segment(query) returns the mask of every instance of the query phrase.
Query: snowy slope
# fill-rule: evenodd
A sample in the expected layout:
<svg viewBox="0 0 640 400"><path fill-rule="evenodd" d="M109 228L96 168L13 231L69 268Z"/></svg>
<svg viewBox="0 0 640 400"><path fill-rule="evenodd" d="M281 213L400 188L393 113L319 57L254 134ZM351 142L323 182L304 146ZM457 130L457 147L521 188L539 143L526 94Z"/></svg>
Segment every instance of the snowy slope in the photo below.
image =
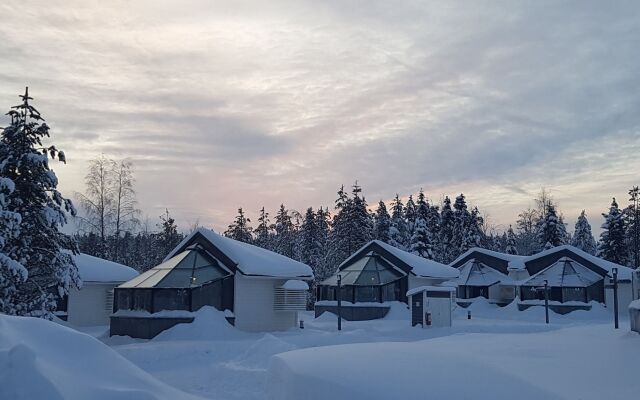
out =
<svg viewBox="0 0 640 400"><path fill-rule="evenodd" d="M313 278L313 274L311 268L307 265L270 251L253 245L241 242L222 236L206 228L199 228L186 237L181 243L176 246L164 260L165 261L169 259L175 255L177 251L195 235L199 233L207 240L221 251L235 263L240 271L247 275L255 275L288 278Z"/></svg>
<svg viewBox="0 0 640 400"><path fill-rule="evenodd" d="M54 400L82 400L86 399L99 400L137 400L174 399L197 400L197 397L184 393L157 380L128 361L110 348L92 337L49 321L33 318L0 315L0 399L25 400L41 399Z"/></svg>

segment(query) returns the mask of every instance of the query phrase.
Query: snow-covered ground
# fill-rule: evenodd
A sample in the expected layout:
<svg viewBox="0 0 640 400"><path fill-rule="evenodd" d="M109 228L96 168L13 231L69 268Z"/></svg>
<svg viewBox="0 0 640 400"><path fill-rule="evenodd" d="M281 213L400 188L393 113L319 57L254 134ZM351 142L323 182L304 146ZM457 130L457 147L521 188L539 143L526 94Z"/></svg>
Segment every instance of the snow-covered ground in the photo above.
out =
<svg viewBox="0 0 640 400"><path fill-rule="evenodd" d="M240 332L226 325L220 313L211 309L202 310L193 325L181 325L149 341L115 337L102 339L126 358L160 380L186 392L213 399L266 399L270 391L273 399L318 398L396 398L390 394L414 394L419 397L428 388L438 394L435 398L459 398L489 399L512 398L515 393L522 393L520 399L535 398L590 399L635 397L640 391L640 382L635 378L640 357L640 335L629 332L627 320L622 322L620 331L613 330L610 312L597 303L590 312L580 311L563 316L551 312L551 325L544 324L544 310L536 307L520 313L513 305L503 308L481 302L471 306L472 320L467 320L467 309L456 309L453 328L423 329L409 327L409 315L404 305L397 304L384 320L357 322L343 321L343 332L337 332L335 316L326 313L316 320L311 313L304 313L305 329L271 334L252 334Z"/></svg>
<svg viewBox="0 0 640 400"><path fill-rule="evenodd" d="M512 399L566 399L635 398L640 391L637 362L640 358L640 335L628 331L628 321L623 320L619 331L613 329L610 312L597 303L591 311L579 311L563 316L551 313L551 325L544 324L544 310L536 307L520 313L513 305L503 308L481 302L470 306L472 320L467 320L467 309L456 309L453 328L422 329L409 327L409 315L405 305L396 304L384 320L357 322L343 321L343 332L337 332L335 315L325 314L316 320L311 313L302 314L306 328L270 334L243 333L225 323L223 314L211 308L202 308L193 324L179 325L149 341L106 336L106 328L85 329L86 336L62 328L45 343L61 346L59 353L48 352L42 344L6 352L8 340L0 331L0 372L12 363L26 369L12 372L16 376L32 373L28 363L36 364L41 377L61 395L48 398L67 398L66 386L57 382L78 374L83 390L120 390L122 399L141 392L149 398L187 399L189 394L211 399L296 399L351 399L426 398L427 393L438 399ZM48 359L64 359L63 352L70 361L57 366L67 373L54 372ZM92 339L89 335L97 337L115 351ZM38 341L40 334L20 341ZM75 342L82 353L70 350ZM176 392L165 383L185 393Z"/></svg>

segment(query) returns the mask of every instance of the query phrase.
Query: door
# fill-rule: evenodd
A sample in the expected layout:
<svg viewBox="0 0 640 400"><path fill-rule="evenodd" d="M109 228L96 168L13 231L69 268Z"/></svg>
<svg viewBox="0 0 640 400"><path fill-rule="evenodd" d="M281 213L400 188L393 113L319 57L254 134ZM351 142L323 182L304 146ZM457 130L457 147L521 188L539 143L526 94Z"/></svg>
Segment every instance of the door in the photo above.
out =
<svg viewBox="0 0 640 400"><path fill-rule="evenodd" d="M423 326L423 309L424 311L423 298L424 292L419 293L415 294L411 297L412 324L412 326L420 325Z"/></svg>

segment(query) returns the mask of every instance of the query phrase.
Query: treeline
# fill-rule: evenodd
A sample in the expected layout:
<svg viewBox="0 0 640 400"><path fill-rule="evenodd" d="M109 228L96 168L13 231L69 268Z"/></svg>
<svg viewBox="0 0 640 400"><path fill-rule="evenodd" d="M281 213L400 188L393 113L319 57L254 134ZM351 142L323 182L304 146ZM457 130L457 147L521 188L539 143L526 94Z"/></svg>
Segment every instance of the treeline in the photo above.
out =
<svg viewBox="0 0 640 400"><path fill-rule="evenodd" d="M270 215L263 207L259 212L257 223L254 227L242 208L224 233L228 237L268 249L308 264L313 268L317 281L321 281L335 272L339 264L361 246L374 238L422 257L447 264L472 247L480 247L509 254L530 255L552 247L568 244L622 265L637 266L639 236L638 187L630 190L630 205L622 211L614 200L605 220L599 242L594 239L585 211L580 214L572 234L568 232L564 218L550 194L544 188L534 200L535 207L521 211L515 224L501 233L488 224L477 207L469 207L463 194L458 195L453 202L447 195L439 205L428 199L422 190L415 196L410 195L405 203L397 194L387 209L385 202L379 201L374 212L369 209L361 188L356 182L349 195L341 186L333 209L308 207L304 215L281 205L271 223Z"/></svg>

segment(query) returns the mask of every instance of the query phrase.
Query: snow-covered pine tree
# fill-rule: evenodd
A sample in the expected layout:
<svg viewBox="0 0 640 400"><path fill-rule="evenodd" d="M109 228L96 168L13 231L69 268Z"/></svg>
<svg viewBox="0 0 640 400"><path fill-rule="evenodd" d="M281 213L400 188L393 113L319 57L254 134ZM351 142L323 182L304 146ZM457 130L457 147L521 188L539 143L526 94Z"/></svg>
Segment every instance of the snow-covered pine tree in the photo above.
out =
<svg viewBox="0 0 640 400"><path fill-rule="evenodd" d="M629 200L630 204L623 212L625 220L627 241L628 242L629 264L634 268L640 268L640 189L638 186L634 186L628 192L630 196Z"/></svg>
<svg viewBox="0 0 640 400"><path fill-rule="evenodd" d="M6 277L18 273L18 279L9 282L10 288L2 287L3 293L11 293L10 297L3 299L3 311L11 314L36 316L51 318L56 308L57 300L68 294L70 289L82 285L72 255L77 252L77 246L72 237L61 232L60 228L67 223L66 214L76 215L71 201L63 197L57 190L58 181L54 171L49 168L48 155L66 163L65 154L52 145L45 147L42 142L44 138L49 137L49 128L40 114L29 102L30 98L26 88L21 104L14 106L8 114L11 118L11 124L3 129L0 141L0 177L4 187L2 212L15 222L20 217L20 229L16 231L9 227L11 234L5 236L2 255L3 265L10 265L10 273L3 271L0 285L4 286ZM28 275L23 281L25 269Z"/></svg>
<svg viewBox="0 0 640 400"><path fill-rule="evenodd" d="M463 234L459 249L459 255L474 247L480 247L482 242L486 240L482 231L483 219L478 210L475 206L467 218L466 227L463 231ZM495 243L492 243L492 247L495 247Z"/></svg>
<svg viewBox="0 0 640 400"><path fill-rule="evenodd" d="M452 261L457 257L457 251L454 246L455 246L454 240L455 218L451 205L451 201L448 196L445 196L440 215L440 220L438 240L438 251L436 255L440 257L437 261L447 264Z"/></svg>
<svg viewBox="0 0 640 400"><path fill-rule="evenodd" d="M457 196L453 205L453 215L454 221L452 242L450 246L452 258L455 258L466 250L466 242L468 233L471 223L471 215L467 206L464 194Z"/></svg>
<svg viewBox="0 0 640 400"><path fill-rule="evenodd" d="M380 200L374 217L375 223L375 239L379 240L388 244L390 240L390 234L391 220L385 204L382 200Z"/></svg>
<svg viewBox="0 0 640 400"><path fill-rule="evenodd" d="M254 231L254 239L253 244L259 247L271 250L273 249L273 236L269 219L269 213L265 211L263 206L259 212L258 225Z"/></svg>
<svg viewBox="0 0 640 400"><path fill-rule="evenodd" d="M597 250L597 246L594 237L593 238L591 227L587 219L586 214L584 209L582 211L576 222L574 232L571 243L571 245L580 249L590 254L595 255Z"/></svg>
<svg viewBox="0 0 640 400"><path fill-rule="evenodd" d="M28 275L26 268L18 261L10 257L10 249L6 245L20 234L21 215L6 209L8 201L7 196L14 192L15 186L12 180L6 177L0 177L0 313L7 314L16 314L16 302L14 297L16 294L19 286L24 283Z"/></svg>
<svg viewBox="0 0 640 400"><path fill-rule="evenodd" d="M333 272L328 264L329 241L330 229L330 214L327 207L325 211L321 206L316 213L316 224L318 231L319 252L319 256L317 268L317 274L314 273L317 282L327 279Z"/></svg>
<svg viewBox="0 0 640 400"><path fill-rule="evenodd" d="M252 239L251 229L252 229L249 225L250 220L245 217L242 207L238 209L238 214L235 218L234 222L229 225L227 231L224 232L224 235L235 240L247 243L251 243Z"/></svg>
<svg viewBox="0 0 640 400"><path fill-rule="evenodd" d="M409 248L409 242L414 230L417 214L416 204L413 199L413 195L409 195L409 197L404 207L404 219L406 223L407 235L408 240L407 245Z"/></svg>
<svg viewBox="0 0 640 400"><path fill-rule="evenodd" d="M373 222L367 208L368 206L365 197L361 194L362 190L357 181L356 181L352 188L352 206L350 212L348 213L349 219L350 231L349 240L350 238L349 249L349 253L351 254L373 239Z"/></svg>
<svg viewBox="0 0 640 400"><path fill-rule="evenodd" d="M517 255L518 253L517 247L516 244L516 237L514 232L511 226L509 226L509 227L506 234L506 241L505 252L506 254Z"/></svg>
<svg viewBox="0 0 640 400"><path fill-rule="evenodd" d="M405 219L404 206L397 193L391 204L391 218L390 237L389 244L395 247L403 250L407 250L409 244L408 229Z"/></svg>
<svg viewBox="0 0 640 400"><path fill-rule="evenodd" d="M539 221L537 229L537 239L540 250L543 250L559 246L566 243L567 235L565 224L562 221L558 216L555 207L552 203L548 203L546 209L545 217Z"/></svg>
<svg viewBox="0 0 640 400"><path fill-rule="evenodd" d="M295 254L295 229L289 212L282 203L275 218L274 229L275 233L274 240L274 251L289 258L294 258Z"/></svg>
<svg viewBox="0 0 640 400"><path fill-rule="evenodd" d="M410 242L410 250L412 253L428 259L434 259L433 246L431 242L431 235L428 229L427 218L429 218L429 206L425 199L424 193L421 190L418 197L414 227Z"/></svg>
<svg viewBox="0 0 640 400"><path fill-rule="evenodd" d="M600 236L600 240L598 247L597 255L606 260L622 265L628 265L629 262L627 249L625 241L625 226L622 214L614 197L613 199L608 214L602 214L605 220L602 226L603 231Z"/></svg>

